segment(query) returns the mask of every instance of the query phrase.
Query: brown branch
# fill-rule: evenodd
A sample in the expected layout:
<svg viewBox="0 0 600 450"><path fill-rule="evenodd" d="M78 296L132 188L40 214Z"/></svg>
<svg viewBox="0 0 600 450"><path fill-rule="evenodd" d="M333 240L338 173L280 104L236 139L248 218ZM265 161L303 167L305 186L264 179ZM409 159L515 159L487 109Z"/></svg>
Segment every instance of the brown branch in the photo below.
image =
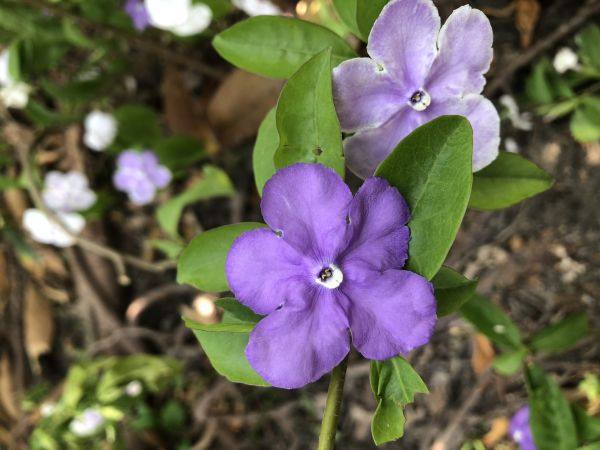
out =
<svg viewBox="0 0 600 450"><path fill-rule="evenodd" d="M503 61L499 72L486 87L485 94L490 97L494 95L504 87L518 70L527 65L545 51L551 48L561 40L576 31L592 16L600 12L600 1L596 0L588 0L577 12L577 13L550 34L539 41L531 48L504 65Z"/></svg>

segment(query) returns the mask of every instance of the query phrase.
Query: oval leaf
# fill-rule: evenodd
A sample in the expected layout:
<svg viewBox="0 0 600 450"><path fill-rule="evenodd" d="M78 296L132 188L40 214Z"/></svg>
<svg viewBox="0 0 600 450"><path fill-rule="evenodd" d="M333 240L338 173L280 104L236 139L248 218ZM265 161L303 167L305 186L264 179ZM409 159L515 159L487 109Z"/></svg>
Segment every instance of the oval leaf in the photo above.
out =
<svg viewBox="0 0 600 450"><path fill-rule="evenodd" d="M477 285L477 281L470 280L460 274L452 269L444 266L439 271L432 280L435 290L435 296L437 303L437 314L439 318L450 314L457 310L473 296Z"/></svg>
<svg viewBox="0 0 600 450"><path fill-rule="evenodd" d="M267 115L260 126L253 152L253 167L255 182L259 195L262 195L262 191L266 183L271 176L275 174L276 170L274 162L274 157L279 145L279 135L277 130L275 109L272 109Z"/></svg>
<svg viewBox="0 0 600 450"><path fill-rule="evenodd" d="M181 284L189 284L207 292L223 292L229 290L225 272L225 265L227 254L235 239L243 233L261 227L266 227L263 223L245 222L218 227L204 232L194 239L183 252L179 260L177 270L177 282Z"/></svg>
<svg viewBox="0 0 600 450"><path fill-rule="evenodd" d="M356 15L356 21L360 32L360 36L363 41L367 41L374 23L381 13L382 10L390 0L357 0Z"/></svg>
<svg viewBox="0 0 600 450"><path fill-rule="evenodd" d="M531 339L530 345L533 350L537 351L541 351L549 353L556 353L565 351L572 347L581 339L587 335L588 331L588 319L585 313L571 314L563 320L555 324L549 326L536 333Z"/></svg>
<svg viewBox="0 0 600 450"><path fill-rule="evenodd" d="M399 190L409 204L412 216L409 225L411 232L411 240L409 246L408 268L430 279L438 272L454 240L467 207L472 185L472 162L473 131L467 119L460 116L442 116L418 128L405 138L379 167L375 175L384 178Z"/></svg>
<svg viewBox="0 0 600 450"><path fill-rule="evenodd" d="M496 160L490 165L474 174L473 185L469 207L484 210L494 210L508 207L544 191L552 186L553 178L547 173L531 162L514 153L501 152Z"/></svg>
<svg viewBox="0 0 600 450"><path fill-rule="evenodd" d="M219 54L232 64L240 68L257 74L275 78L287 78L291 76L308 60L317 53L327 48L332 48L332 61L335 66L343 61L357 56L353 49L338 35L324 27L308 22L293 18L274 16L258 16L239 22L217 35L213 40L213 45Z"/></svg>
<svg viewBox="0 0 600 450"><path fill-rule="evenodd" d="M276 118L277 129L279 133L279 147L275 154L275 166L279 168L299 162L319 163L334 169L340 176L344 176L344 162L341 132L333 101L332 92L331 49L326 49L315 56L300 68L296 74L287 82L282 91L277 107Z"/></svg>

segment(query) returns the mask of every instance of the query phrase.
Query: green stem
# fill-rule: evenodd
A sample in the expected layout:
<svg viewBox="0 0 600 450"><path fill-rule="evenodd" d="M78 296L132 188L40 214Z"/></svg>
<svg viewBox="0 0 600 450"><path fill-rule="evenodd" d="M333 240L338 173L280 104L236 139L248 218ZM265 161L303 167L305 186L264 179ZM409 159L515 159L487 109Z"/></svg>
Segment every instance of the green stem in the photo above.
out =
<svg viewBox="0 0 600 450"><path fill-rule="evenodd" d="M345 378L348 359L347 357L333 370L327 394L327 399L322 422L319 440L318 450L334 450L335 438L341 406Z"/></svg>

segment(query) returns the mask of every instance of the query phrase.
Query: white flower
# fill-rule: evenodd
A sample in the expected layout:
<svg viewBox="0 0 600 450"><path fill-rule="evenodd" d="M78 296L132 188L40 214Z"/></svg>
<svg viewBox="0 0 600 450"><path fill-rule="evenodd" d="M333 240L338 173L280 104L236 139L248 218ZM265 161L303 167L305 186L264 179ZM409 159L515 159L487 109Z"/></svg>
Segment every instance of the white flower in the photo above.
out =
<svg viewBox="0 0 600 450"><path fill-rule="evenodd" d="M519 146L515 139L511 138L512 137L507 137L504 142L506 151L512 153L519 153Z"/></svg>
<svg viewBox="0 0 600 450"><path fill-rule="evenodd" d="M553 61L553 65L556 71L561 74L566 72L569 70L575 70L579 68L578 57L576 53L571 49L567 47L562 47L556 54Z"/></svg>
<svg viewBox="0 0 600 450"><path fill-rule="evenodd" d="M150 22L154 27L175 33L180 36L189 36L200 33L208 27L212 19L212 11L206 4L192 4L192 0L145 0L145 5L148 12Z"/></svg>
<svg viewBox="0 0 600 450"><path fill-rule="evenodd" d="M24 213L22 221L24 227L31 235L34 240L41 243L53 245L60 247L67 247L71 246L75 243L73 237L68 234L56 223L49 218L43 211L36 209L27 209ZM79 234L83 229L85 225L85 219L80 215L76 213L66 213L56 212L57 215L66 228L74 234Z"/></svg>
<svg viewBox="0 0 600 450"><path fill-rule="evenodd" d="M250 16L267 15L278 15L282 14L281 9L270 1L268 0L233 0L233 5L242 10Z"/></svg>
<svg viewBox="0 0 600 450"><path fill-rule="evenodd" d="M0 86L6 86L14 83L15 81L10 74L9 67L9 52L7 48L0 53Z"/></svg>
<svg viewBox="0 0 600 450"><path fill-rule="evenodd" d="M86 210L94 204L97 198L95 193L90 189L87 177L82 173L77 171L73 171L66 173L55 171L51 171L46 175L42 195L45 204L50 208L56 211L65 212L73 212Z"/></svg>
<svg viewBox="0 0 600 450"><path fill-rule="evenodd" d="M40 407L40 412L41 416L45 418L51 416L54 412L56 409L56 404L51 402L44 402Z"/></svg>
<svg viewBox="0 0 600 450"><path fill-rule="evenodd" d="M28 103L31 90L31 86L23 82L17 82L3 87L0 90L0 101L8 108L23 109Z"/></svg>
<svg viewBox="0 0 600 450"><path fill-rule="evenodd" d="M143 389L142 383L141 382L137 380L133 380L126 385L124 389L125 394L130 397L136 397L140 395Z"/></svg>
<svg viewBox="0 0 600 450"><path fill-rule="evenodd" d="M79 437L89 437L96 433L105 422L105 420L101 413L97 410L92 408L88 408L82 413L70 422L69 428L72 433Z"/></svg>
<svg viewBox="0 0 600 450"><path fill-rule="evenodd" d="M84 122L84 126L85 130L83 139L86 146L96 151L102 151L112 144L117 134L117 121L112 115L98 110L94 110L87 115Z"/></svg>
<svg viewBox="0 0 600 450"><path fill-rule="evenodd" d="M506 108L507 112L507 116L510 121L515 128L522 130L528 131L533 128L533 124L531 118L531 114L527 113L520 113L519 108L515 100L512 96L508 95L502 95L499 100L502 105Z"/></svg>

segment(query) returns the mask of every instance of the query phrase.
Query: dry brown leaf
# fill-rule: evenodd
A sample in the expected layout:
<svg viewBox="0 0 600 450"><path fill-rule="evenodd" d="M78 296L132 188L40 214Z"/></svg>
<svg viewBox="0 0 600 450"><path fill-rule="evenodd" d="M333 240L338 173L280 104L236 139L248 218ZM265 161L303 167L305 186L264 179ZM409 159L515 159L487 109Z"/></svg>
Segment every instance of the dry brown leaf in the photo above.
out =
<svg viewBox="0 0 600 450"><path fill-rule="evenodd" d="M65 130L64 135L64 141L65 159L62 161L61 168L65 170L76 170L81 172L85 171L85 153L80 144L81 140L81 127L78 125L72 125Z"/></svg>
<svg viewBox="0 0 600 450"><path fill-rule="evenodd" d="M15 397L14 398L15 393L10 361L6 353L3 353L0 359L0 407L2 410L10 419L15 420L18 418L19 414Z"/></svg>
<svg viewBox="0 0 600 450"><path fill-rule="evenodd" d="M520 34L521 46L524 48L528 48L532 43L534 31L540 17L541 7L538 0L516 0L515 13L515 18L516 26Z"/></svg>
<svg viewBox="0 0 600 450"><path fill-rule="evenodd" d="M37 365L37 358L51 350L55 330L52 304L50 300L40 294L33 284L29 283L26 288L25 292L24 321L25 347L28 355L34 367Z"/></svg>
<svg viewBox="0 0 600 450"><path fill-rule="evenodd" d="M473 337L473 351L471 361L471 365L474 371L478 375L480 375L490 367L494 359L495 352L489 339L484 334L475 334Z"/></svg>
<svg viewBox="0 0 600 450"><path fill-rule="evenodd" d="M509 420L505 417L498 417L493 420L491 426L490 431L483 437L482 441L486 447L492 447L500 441L505 437L508 431L509 427Z"/></svg>
<svg viewBox="0 0 600 450"><path fill-rule="evenodd" d="M283 81L265 78L236 68L228 75L212 97L208 106L208 119L223 146L233 146L239 144L255 135L262 121L270 109L276 105L279 94L283 85Z"/></svg>

